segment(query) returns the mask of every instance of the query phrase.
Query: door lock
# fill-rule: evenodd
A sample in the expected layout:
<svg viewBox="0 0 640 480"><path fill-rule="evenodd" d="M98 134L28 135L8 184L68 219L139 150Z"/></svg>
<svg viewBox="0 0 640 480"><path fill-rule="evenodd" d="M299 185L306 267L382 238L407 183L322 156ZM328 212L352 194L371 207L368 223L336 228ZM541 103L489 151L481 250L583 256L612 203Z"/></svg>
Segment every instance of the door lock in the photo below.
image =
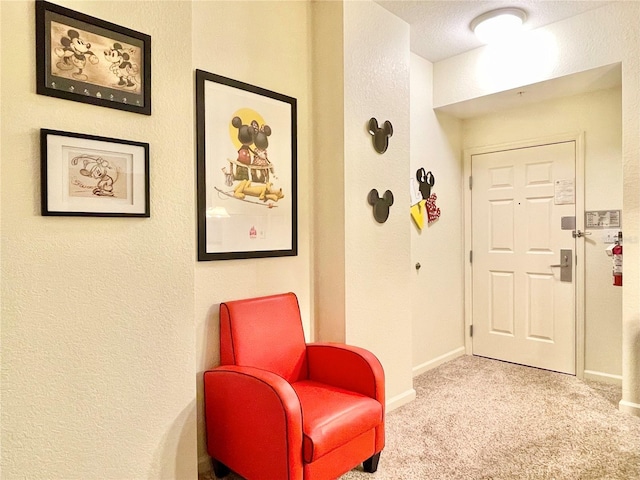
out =
<svg viewBox="0 0 640 480"><path fill-rule="evenodd" d="M580 230L574 230L572 233L572 237L575 238L579 238L584 236L591 235L591 232L584 232Z"/></svg>
<svg viewBox="0 0 640 480"><path fill-rule="evenodd" d="M572 282L573 264L573 253L571 249L561 249L560 251L561 263L559 264L550 265L550 267L557 267L561 268L560 277L561 282Z"/></svg>

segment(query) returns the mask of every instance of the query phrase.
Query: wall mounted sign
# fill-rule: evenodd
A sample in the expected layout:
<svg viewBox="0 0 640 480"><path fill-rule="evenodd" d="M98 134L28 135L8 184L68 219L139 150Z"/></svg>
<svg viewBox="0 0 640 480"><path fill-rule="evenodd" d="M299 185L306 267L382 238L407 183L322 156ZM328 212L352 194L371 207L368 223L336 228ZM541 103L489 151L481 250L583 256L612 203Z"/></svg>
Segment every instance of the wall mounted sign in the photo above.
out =
<svg viewBox="0 0 640 480"><path fill-rule="evenodd" d="M560 180L556 180L554 184L555 196L555 205L571 204L575 204L575 183L574 179L564 179Z"/></svg>
<svg viewBox="0 0 640 480"><path fill-rule="evenodd" d="M297 256L297 178L296 99L252 85L203 71L196 70L196 81L198 228L198 261L287 256Z"/></svg>
<svg viewBox="0 0 640 480"><path fill-rule="evenodd" d="M621 210L607 210L605 211L589 211L585 212L585 229L596 229L619 228L621 227Z"/></svg>
<svg viewBox="0 0 640 480"><path fill-rule="evenodd" d="M36 1L36 45L37 93L39 94L144 114L151 115L151 36L44 1Z"/></svg>

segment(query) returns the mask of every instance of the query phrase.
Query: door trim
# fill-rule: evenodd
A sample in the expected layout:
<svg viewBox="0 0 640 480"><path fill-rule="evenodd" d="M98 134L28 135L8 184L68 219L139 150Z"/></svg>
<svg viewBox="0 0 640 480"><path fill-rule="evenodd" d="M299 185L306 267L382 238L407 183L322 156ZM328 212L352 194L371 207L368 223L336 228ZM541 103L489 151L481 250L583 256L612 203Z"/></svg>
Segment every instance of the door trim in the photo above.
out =
<svg viewBox="0 0 640 480"><path fill-rule="evenodd" d="M584 230L584 132L576 132L536 138L500 144L475 147L464 149L463 160L464 223L464 253L466 257L464 264L464 308L465 330L465 350L468 355L472 355L472 340L470 331L472 324L472 270L469 255L472 247L471 192L469 181L471 174L471 159L474 155L567 142L575 141L576 155L575 175L576 201L575 207L576 215L576 229ZM585 245L584 239L576 239L576 254L575 315L576 326L575 330L576 378L584 379L585 361Z"/></svg>

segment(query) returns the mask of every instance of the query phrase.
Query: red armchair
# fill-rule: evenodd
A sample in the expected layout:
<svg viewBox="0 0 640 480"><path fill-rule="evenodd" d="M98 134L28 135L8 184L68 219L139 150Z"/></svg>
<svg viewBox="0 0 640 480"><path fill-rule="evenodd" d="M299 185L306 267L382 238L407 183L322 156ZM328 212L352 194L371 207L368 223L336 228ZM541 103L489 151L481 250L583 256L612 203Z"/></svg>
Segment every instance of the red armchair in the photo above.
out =
<svg viewBox="0 0 640 480"><path fill-rule="evenodd" d="M373 354L361 348L331 343L305 343L298 302L294 293L221 303L220 308L220 366L204 373L205 418L208 450L216 476L224 478L231 470L249 480L327 480L336 478L362 463L365 471L375 473L384 443L384 409L385 405L384 374L381 364Z"/></svg>

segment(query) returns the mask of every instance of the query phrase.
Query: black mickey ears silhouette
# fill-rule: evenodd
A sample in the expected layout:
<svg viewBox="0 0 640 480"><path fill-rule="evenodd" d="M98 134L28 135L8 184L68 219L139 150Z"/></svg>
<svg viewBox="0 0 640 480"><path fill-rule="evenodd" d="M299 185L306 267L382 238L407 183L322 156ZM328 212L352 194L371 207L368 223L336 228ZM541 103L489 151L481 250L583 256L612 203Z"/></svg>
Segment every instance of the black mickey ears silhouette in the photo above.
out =
<svg viewBox="0 0 640 480"><path fill-rule="evenodd" d="M376 189L372 189L369 193L368 198L368 202L373 208L373 213L375 220L379 223L384 223L388 219L390 207L394 202L392 191L386 190L382 198L379 197L379 193Z"/></svg>
<svg viewBox="0 0 640 480"><path fill-rule="evenodd" d="M379 223L384 223L388 219L390 208L394 202L394 198L392 192L387 189L381 199L376 189L372 189L368 195L368 202L373 208L373 213L375 220ZM389 139L393 134L393 129L392 124L387 119L380 128L377 120L372 117L369 121L368 130L372 137L373 146L376 151L381 154L385 152L388 147Z"/></svg>
<svg viewBox="0 0 640 480"><path fill-rule="evenodd" d="M389 139L393 134L393 128L391 122L385 121L381 128L375 118L370 118L368 126L368 130L371 135L374 149L379 153L384 153L388 147Z"/></svg>
<svg viewBox="0 0 640 480"><path fill-rule="evenodd" d="M435 184L435 178L431 171L425 173L425 168L419 168L416 172L416 178L419 184L419 190L424 200L428 199L431 193L431 189Z"/></svg>

